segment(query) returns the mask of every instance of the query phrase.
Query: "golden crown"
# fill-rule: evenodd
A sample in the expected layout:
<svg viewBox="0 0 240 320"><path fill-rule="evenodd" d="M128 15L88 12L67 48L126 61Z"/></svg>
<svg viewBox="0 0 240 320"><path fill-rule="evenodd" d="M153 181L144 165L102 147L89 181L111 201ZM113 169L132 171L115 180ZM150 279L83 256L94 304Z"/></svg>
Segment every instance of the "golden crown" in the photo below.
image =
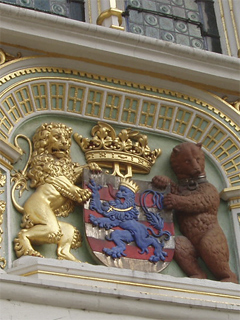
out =
<svg viewBox="0 0 240 320"><path fill-rule="evenodd" d="M121 178L120 185L123 186L124 186L128 188L134 192L134 193L138 193L136 192L140 189L139 187L134 181L124 178L122 180Z"/></svg>
<svg viewBox="0 0 240 320"><path fill-rule="evenodd" d="M117 135L115 131L108 123L98 122L98 124L92 128L91 134L93 138L90 140L87 138L83 138L82 135L75 133L74 138L77 143L85 154L87 163L93 162L98 163L100 167L107 168L113 168L114 170L113 174L125 177L132 177L132 171L136 173L149 173L153 164L154 164L157 158L161 153L161 149L155 149L151 151L148 145L147 136L139 133L140 132L130 129L122 129L118 135ZM121 175L120 170L128 171L128 175Z"/></svg>

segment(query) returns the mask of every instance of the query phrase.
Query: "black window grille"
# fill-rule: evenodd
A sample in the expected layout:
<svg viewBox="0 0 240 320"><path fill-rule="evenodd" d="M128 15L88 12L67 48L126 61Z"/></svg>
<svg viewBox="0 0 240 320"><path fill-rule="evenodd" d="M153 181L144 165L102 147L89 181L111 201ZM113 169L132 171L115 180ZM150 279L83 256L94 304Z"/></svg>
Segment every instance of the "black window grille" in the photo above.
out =
<svg viewBox="0 0 240 320"><path fill-rule="evenodd" d="M61 16L76 20L82 21L86 21L85 20L84 0L0 0L1 3L5 3L26 8L30 9L44 12Z"/></svg>
<svg viewBox="0 0 240 320"><path fill-rule="evenodd" d="M139 34L171 42L196 48L221 53L221 49L220 38L217 26L216 18L214 10L214 0L127 0L125 3L125 11L123 15L126 19L126 27L128 32Z"/></svg>

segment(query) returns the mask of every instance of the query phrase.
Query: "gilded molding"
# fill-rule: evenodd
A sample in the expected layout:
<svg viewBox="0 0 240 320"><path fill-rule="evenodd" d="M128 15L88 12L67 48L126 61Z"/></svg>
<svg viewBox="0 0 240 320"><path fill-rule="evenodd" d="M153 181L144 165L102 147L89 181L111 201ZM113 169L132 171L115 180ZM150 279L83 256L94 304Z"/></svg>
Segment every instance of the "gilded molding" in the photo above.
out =
<svg viewBox="0 0 240 320"><path fill-rule="evenodd" d="M237 101L231 102L231 105L238 111L240 111L240 99L235 100Z"/></svg>
<svg viewBox="0 0 240 320"><path fill-rule="evenodd" d="M0 187L4 187L4 186L6 182L6 176L4 176L0 171ZM0 190L0 194L1 194L5 191Z"/></svg>
<svg viewBox="0 0 240 320"><path fill-rule="evenodd" d="M44 57L66 58L74 61L82 61L87 63L91 63L95 65L99 65L112 68L118 70L130 72L137 74L142 74L151 76L158 79L162 79L187 85L201 90L205 90L209 93L212 91L219 92L223 92L222 87L221 89L217 87L198 83L190 80L186 80L165 74L154 72L148 72L128 67L114 65L106 62L101 62L94 60L86 58L79 57L75 57L63 54L53 54L46 51L18 45L13 45L8 43L0 42L4 45L10 46L22 49L35 51L45 55ZM233 95L237 95L240 93L237 91L228 90L223 91L227 94ZM34 59L39 58L39 56L30 56L28 57L22 58L19 60L23 60ZM10 79L0 78L0 84L4 83ZM8 63L15 63L13 61ZM1 70L1 64L0 67Z"/></svg>
<svg viewBox="0 0 240 320"><path fill-rule="evenodd" d="M22 57L22 54L19 52L18 51L17 56L14 56L8 53L7 53L2 49L0 49L0 66L8 62L13 60L17 60Z"/></svg>
<svg viewBox="0 0 240 320"><path fill-rule="evenodd" d="M103 81L114 84L125 86L136 89L145 90L151 93L151 97L159 99L159 96L154 96L154 93L161 94L165 94L173 97L178 98L195 103L209 110L218 115L236 129L237 132L240 131L240 128L229 118L223 113L217 109L213 106L201 100L178 92L146 85L138 84L127 81L102 76L74 70L66 69L51 67L38 67L36 68L31 68L19 70L8 75L0 79L0 84L2 84L17 77L23 76L28 74L43 73L49 73L49 72L65 74L71 74L77 76L83 77L94 80ZM84 83L92 84L96 85L96 83L80 79L76 79L76 81ZM106 85L98 83L99 88L100 87L113 89L117 89ZM15 83L14 85L5 90L1 93L0 97L6 93L11 88L15 87L16 85ZM118 91L122 91L127 92L125 88L117 88ZM147 95L141 92L137 92L138 95L147 96ZM53 79L66 79L63 77L53 77ZM136 91L130 89L128 92L136 94ZM162 97L160 98L167 101L169 99ZM31 80L41 79L39 78L31 78ZM67 77L66 80L70 80ZM20 82L24 84L24 81ZM223 101L220 97L219 99ZM234 110L238 113L236 109ZM51 77L47 77L50 79Z"/></svg>
<svg viewBox="0 0 240 320"><path fill-rule="evenodd" d="M91 92L95 90L90 86L98 87L97 91L110 90L115 90L119 97L123 94L127 96L129 94L130 104L132 99L130 95L136 95L139 97L133 101L138 104L138 111L126 111L123 106L122 113L134 112L135 119L129 124L136 125L146 129L159 131L164 130L171 133L183 136L191 140L196 141L194 134L189 131L192 127L196 131L194 122L201 118L204 122L214 120L214 124L207 130L210 130L206 136L217 146L220 153L225 153L224 161L217 153L212 154L220 164L229 181L230 185L237 185L239 178L236 180L227 168L228 163L236 169L236 164L237 158L232 158L233 153L228 153L228 147L224 145L225 139L229 140L235 151L238 147L234 139L238 139L238 133L240 129L234 121L239 113L236 109L218 96L211 94L234 111L237 116L230 119L224 114L213 106L199 99L179 92L131 82L122 80L74 70L61 68L44 67L40 67L20 70L9 75L8 76L10 80L17 77L31 74L30 78L16 82L3 91L0 97L6 94L10 91L22 92L24 88L28 91L31 90L31 85L26 85L30 81L34 81L38 80L40 85L43 81L48 86L51 81L51 85L64 86L66 82L74 80L76 88L82 84L82 89L88 88ZM156 121L141 123L137 123L139 116L144 114L143 110L138 100L144 97L143 102L148 98L158 100L164 108L164 101L172 103L176 103L175 110L177 113L174 117L175 125L164 128L157 126ZM93 115L94 108L88 112L82 107L78 111L62 107L58 108L54 108L50 105L46 105L46 108L38 108L37 113L41 112L62 111L71 114L75 113L83 116L87 118L96 118L108 121L116 121L116 119L111 117L105 118L104 114ZM25 108L23 114L21 113L13 125L22 118L26 117L36 111L35 109L29 110ZM191 118L191 128L188 128L183 117L186 112ZM217 130L222 137L217 143L212 135L212 130ZM178 127L185 126L189 130L183 133L174 129L178 123ZM157 111L156 107L154 112L151 116L156 120L158 119ZM102 106L102 98L98 101L88 101L91 103L97 103L97 105ZM54 73L59 73L55 76L47 76L49 72ZM5 99L8 107L8 100L12 97L7 95ZM164 115L159 118L169 121L167 116ZM213 150L206 145L206 150L210 153ZM24 106L18 105L19 109L24 107L25 100L21 102ZM122 118L122 124L125 125L128 121ZM178 117L178 112L183 112L183 116ZM82 104L84 94L78 102ZM107 104L102 112L107 108L113 108ZM38 95L30 99L39 99ZM73 97L68 96L68 99L73 99ZM222 140L223 146L219 147ZM36 73L42 73L39 77ZM209 117L208 121L205 116ZM201 127L199 132L202 132ZM27 107L33 103L31 102ZM229 138L226 137L230 134Z"/></svg>
<svg viewBox="0 0 240 320"><path fill-rule="evenodd" d="M235 187L231 187L223 189L221 193L220 192L220 197L224 200L229 202L232 201L237 201L237 202L240 207L240 186L233 186ZM236 205L236 202L235 203Z"/></svg>
<svg viewBox="0 0 240 320"><path fill-rule="evenodd" d="M233 299L240 300L240 297L236 295L230 295L222 293L222 294L211 292L203 291L191 290L173 287L162 286L151 284L136 282L125 281L110 279L94 277L84 276L80 275L63 273L59 272L55 272L43 270L35 270L37 271L33 271L26 273L20 275L26 277L30 276L40 274L50 275L63 277L79 279L96 281L109 283L121 285L127 285L131 286L136 287L137 290L140 290L137 288L147 288L161 290L168 290L174 292L178 292L194 294L208 296L225 298L229 298ZM221 303L229 304L230 303L224 302ZM186 299L183 296L182 299Z"/></svg>
<svg viewBox="0 0 240 320"><path fill-rule="evenodd" d="M240 208L240 203L233 203L235 204L230 204L229 207L231 210L234 209ZM239 218L238 217L238 219L239 219ZM239 221L240 223L240 220Z"/></svg>
<svg viewBox="0 0 240 320"><path fill-rule="evenodd" d="M229 107L233 107L235 109L240 113L240 98L235 100L236 101L229 101L228 102L229 98L228 96L224 96L223 98L222 96L222 100L226 103L227 103Z"/></svg>
<svg viewBox="0 0 240 320"><path fill-rule="evenodd" d="M9 79L15 78L23 75L39 73L39 72L46 73L53 72L51 73L70 74L81 77L89 79L89 80L81 79L75 79L76 82L83 83L89 85L96 85L96 82L90 80L101 81L107 82L110 84L116 84L134 89L118 88L107 84L97 83L97 86L100 88L115 90L126 93L135 94L137 93L139 96L148 97L154 98L177 103L192 108L213 118L228 130L238 139L238 133L240 130L239 126L235 123L222 112L217 109L213 106L199 99L178 92L145 85L139 84L134 83L113 78L105 77L98 75L82 72L74 70L57 68L45 67L39 68L32 68L20 70L8 75ZM11 89L11 90L15 87L30 81L30 79L27 79L10 86L2 92L1 96ZM69 78L62 77L56 76L58 77L47 77L47 79L64 80L69 81ZM194 103L200 107L201 107L210 111L212 113L208 113L208 112L188 103L190 102ZM150 93L148 93L139 91L138 93L133 89L144 90ZM31 81L35 80L39 80L42 78L32 77ZM217 96L219 100L227 104L229 104ZM238 111L231 106L231 107L238 115ZM181 99L187 101L177 101L177 99ZM220 120L219 117L225 121L225 123ZM158 94L169 96L159 96ZM215 118L214 114L218 115ZM227 125L228 122L229 128Z"/></svg>
<svg viewBox="0 0 240 320"><path fill-rule="evenodd" d="M88 7L88 12L89 22L91 25L92 21L92 14L91 1L89 1L91 0L87 1Z"/></svg>
<svg viewBox="0 0 240 320"><path fill-rule="evenodd" d="M97 0L97 6L98 14L100 14L102 10L101 7L101 0ZM91 2L91 0L87 1L90 2Z"/></svg>
<svg viewBox="0 0 240 320"><path fill-rule="evenodd" d="M238 30L236 24L234 13L233 4L232 0L228 0L229 2L230 11L232 23L233 25L234 33L237 46L237 49L240 50L240 46L239 39Z"/></svg>
<svg viewBox="0 0 240 320"><path fill-rule="evenodd" d="M0 164L4 166L6 169L11 170L13 169L13 166L8 163L1 158L0 159Z"/></svg>
<svg viewBox="0 0 240 320"><path fill-rule="evenodd" d="M231 50L229 42L227 30L225 18L224 13L223 5L222 0L218 0L219 4L220 11L221 17L224 33L225 38L226 42L227 49L229 57L230 55L231 57Z"/></svg>

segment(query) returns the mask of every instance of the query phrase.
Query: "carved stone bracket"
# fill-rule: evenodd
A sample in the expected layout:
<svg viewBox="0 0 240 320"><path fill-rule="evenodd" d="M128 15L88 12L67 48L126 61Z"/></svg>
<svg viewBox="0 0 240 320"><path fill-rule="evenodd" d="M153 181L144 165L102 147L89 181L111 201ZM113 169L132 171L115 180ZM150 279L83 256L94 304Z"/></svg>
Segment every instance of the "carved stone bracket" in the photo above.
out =
<svg viewBox="0 0 240 320"><path fill-rule="evenodd" d="M240 186L236 186L236 187L225 188L221 193L220 195L222 199L229 202L229 205L230 209L240 209Z"/></svg>
<svg viewBox="0 0 240 320"><path fill-rule="evenodd" d="M240 241L239 243L240 235L240 186L234 186L236 187L225 188L220 194L221 198L226 201L228 201L229 207L231 211L232 217L233 227L236 249L237 247L237 265L238 275L240 278Z"/></svg>

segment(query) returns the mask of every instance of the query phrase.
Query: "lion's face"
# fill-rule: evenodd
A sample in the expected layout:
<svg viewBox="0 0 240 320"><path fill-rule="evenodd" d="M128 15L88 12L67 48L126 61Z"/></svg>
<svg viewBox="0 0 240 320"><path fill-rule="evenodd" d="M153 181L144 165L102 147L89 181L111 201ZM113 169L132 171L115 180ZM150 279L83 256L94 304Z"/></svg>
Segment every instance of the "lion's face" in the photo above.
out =
<svg viewBox="0 0 240 320"><path fill-rule="evenodd" d="M46 149L48 152L48 154L52 154L53 156L57 158L61 158L66 157L66 154L68 154L70 149L71 143L70 137L68 133L65 131L63 131L59 128L53 128L49 133L48 139L48 143Z"/></svg>
<svg viewBox="0 0 240 320"><path fill-rule="evenodd" d="M123 205L126 201L129 206L129 202L130 203L135 201L135 195L131 190L124 186L121 186L121 184L117 192L115 197L117 198Z"/></svg>
<svg viewBox="0 0 240 320"><path fill-rule="evenodd" d="M63 176L67 178L71 181L74 181L75 178L74 173L74 164L71 159L70 155L71 137L72 129L63 124L59 123L43 123L37 130L33 137L34 150L32 154L31 160L28 173L28 176L31 181L31 187L37 187L40 185L45 183L48 176L56 177Z"/></svg>
<svg viewBox="0 0 240 320"><path fill-rule="evenodd" d="M43 154L47 155L52 156L57 159L70 156L71 137L72 129L60 123L43 123L38 129L33 137L34 149L33 156Z"/></svg>

